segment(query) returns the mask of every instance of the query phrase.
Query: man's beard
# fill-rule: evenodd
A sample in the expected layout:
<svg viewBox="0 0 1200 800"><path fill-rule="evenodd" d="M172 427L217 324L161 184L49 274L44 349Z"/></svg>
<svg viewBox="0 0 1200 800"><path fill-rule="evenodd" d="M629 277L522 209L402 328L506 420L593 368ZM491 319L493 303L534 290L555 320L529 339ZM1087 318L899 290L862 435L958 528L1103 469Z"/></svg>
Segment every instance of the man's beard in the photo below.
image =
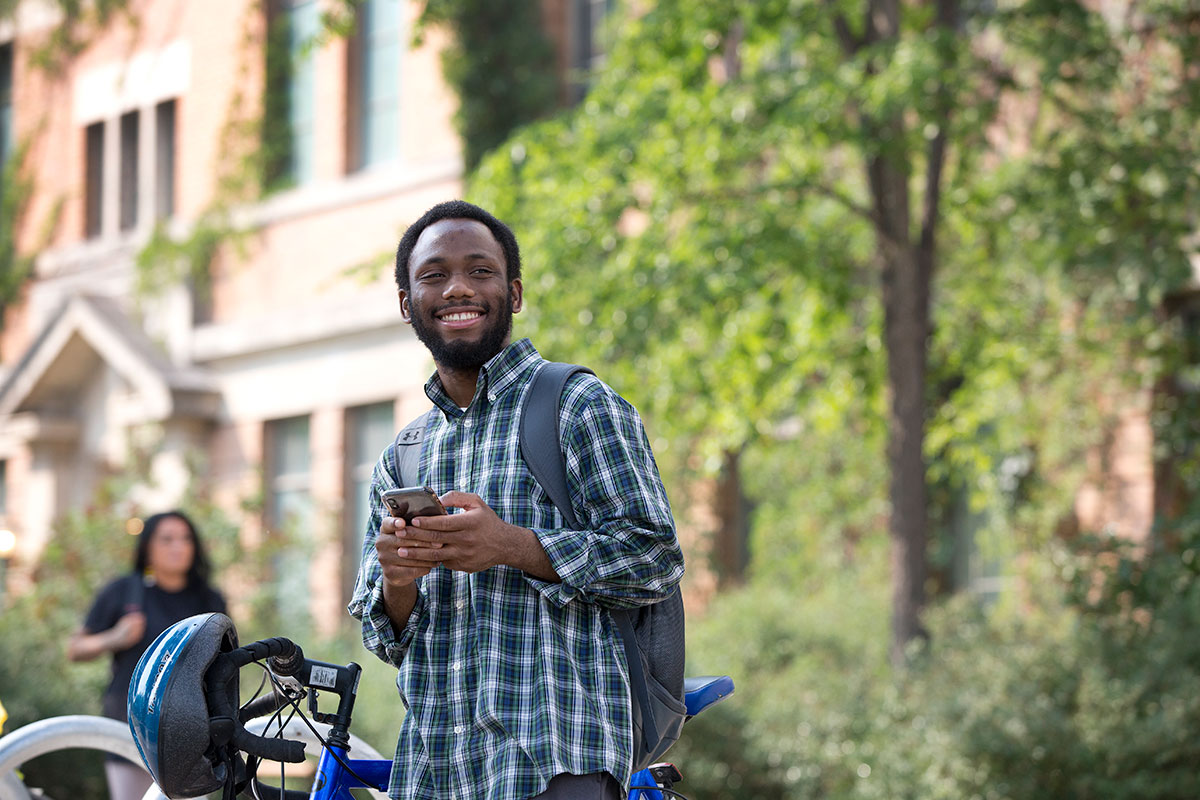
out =
<svg viewBox="0 0 1200 800"><path fill-rule="evenodd" d="M441 337L433 325L429 324L423 309L411 302L411 324L418 339L429 349L434 361L438 366L454 369L478 369L502 350L511 332L513 314L510 302L504 303L496 320L477 341L447 340ZM482 307L485 315L490 312L490 307Z"/></svg>

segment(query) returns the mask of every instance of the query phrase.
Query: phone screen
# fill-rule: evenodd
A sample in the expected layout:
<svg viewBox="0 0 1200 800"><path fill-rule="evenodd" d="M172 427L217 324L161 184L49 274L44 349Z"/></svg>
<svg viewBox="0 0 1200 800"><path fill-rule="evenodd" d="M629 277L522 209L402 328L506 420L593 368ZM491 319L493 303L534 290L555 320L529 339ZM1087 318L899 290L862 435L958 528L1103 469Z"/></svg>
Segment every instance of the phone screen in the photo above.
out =
<svg viewBox="0 0 1200 800"><path fill-rule="evenodd" d="M403 518L407 523L416 517L442 515L447 513L435 492L428 487L409 487L385 491L381 497L393 516Z"/></svg>

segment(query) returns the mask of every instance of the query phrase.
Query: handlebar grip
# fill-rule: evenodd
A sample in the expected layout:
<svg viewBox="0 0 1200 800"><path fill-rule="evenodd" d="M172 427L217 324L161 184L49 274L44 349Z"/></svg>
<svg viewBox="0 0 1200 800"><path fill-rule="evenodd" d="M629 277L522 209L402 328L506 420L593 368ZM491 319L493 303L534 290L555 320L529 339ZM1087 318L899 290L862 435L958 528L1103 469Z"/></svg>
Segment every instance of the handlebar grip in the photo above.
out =
<svg viewBox="0 0 1200 800"><path fill-rule="evenodd" d="M298 763L304 760L305 743L300 741L274 738L268 738L253 734L239 726L233 734L232 741L235 747L251 755L255 755L271 761L291 763Z"/></svg>
<svg viewBox="0 0 1200 800"><path fill-rule="evenodd" d="M269 715L293 702L292 698L273 689L272 691L252 700L238 710L238 720L243 724L253 719Z"/></svg>
<svg viewBox="0 0 1200 800"><path fill-rule="evenodd" d="M273 637L273 638L256 641L243 646L234 650L229 654L238 668L243 667L253 661L260 661L264 659L279 660L289 665L296 659L302 665L303 659L301 648L290 640L283 637Z"/></svg>

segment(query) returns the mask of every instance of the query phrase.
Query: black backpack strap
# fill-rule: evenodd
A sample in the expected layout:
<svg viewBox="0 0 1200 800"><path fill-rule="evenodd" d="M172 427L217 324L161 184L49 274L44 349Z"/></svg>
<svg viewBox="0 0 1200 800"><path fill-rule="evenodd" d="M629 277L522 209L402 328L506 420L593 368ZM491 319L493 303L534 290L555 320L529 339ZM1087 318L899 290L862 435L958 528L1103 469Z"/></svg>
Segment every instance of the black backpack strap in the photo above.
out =
<svg viewBox="0 0 1200 800"><path fill-rule="evenodd" d="M519 430L521 453L534 478L546 492L571 528L578 528L579 522L573 510L566 481L565 457L562 450L559 424L562 392L571 376L580 372L594 374L591 369L578 365L556 362L546 362L538 369L524 405ZM651 708L648 685L633 622L634 611L610 609L611 616L617 626L626 655L631 689L635 694L635 706L645 709ZM643 737L648 745L660 738L652 714L641 714Z"/></svg>
<svg viewBox="0 0 1200 800"><path fill-rule="evenodd" d="M122 614L128 613L132 611L145 611L144 604L146 585L146 576L136 573L132 573L125 578L125 584L122 590L123 599Z"/></svg>
<svg viewBox="0 0 1200 800"><path fill-rule="evenodd" d="M423 449L425 429L431 421L436 410L432 408L426 413L421 415L407 424L398 434L391 447L393 470L391 477L396 481L397 487L420 486L419 473L420 459Z"/></svg>
<svg viewBox="0 0 1200 800"><path fill-rule="evenodd" d="M559 418L562 392L571 376L577 373L595 374L589 369L579 365L556 362L544 362L536 373L522 410L519 432L521 454L534 478L545 491L571 528L578 528L578 521L573 511L566 481L565 457L562 451Z"/></svg>

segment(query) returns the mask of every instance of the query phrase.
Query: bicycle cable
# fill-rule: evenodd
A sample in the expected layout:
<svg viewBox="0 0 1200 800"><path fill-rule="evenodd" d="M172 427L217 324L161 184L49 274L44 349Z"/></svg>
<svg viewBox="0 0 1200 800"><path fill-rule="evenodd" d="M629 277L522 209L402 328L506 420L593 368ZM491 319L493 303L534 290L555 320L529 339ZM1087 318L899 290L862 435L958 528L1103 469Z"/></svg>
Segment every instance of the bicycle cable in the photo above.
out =
<svg viewBox="0 0 1200 800"><path fill-rule="evenodd" d="M315 727L300 707L302 696L289 699L284 705L293 708L286 722L279 723L279 729L276 736L283 739L283 728L298 716L320 744L346 771L364 786L369 787L375 785L370 783L355 771L330 745L328 741ZM254 661L264 672L266 677L271 683L274 690L282 692L284 696L289 696L284 691L284 686L270 670L267 666L258 661ZM276 712L276 716L280 715L283 705Z"/></svg>
<svg viewBox="0 0 1200 800"><path fill-rule="evenodd" d="M282 738L283 731L291 722L299 711L298 707L299 697L291 702L277 708L268 721L267 726L274 724L279 728L279 737ZM280 768L280 787L272 787L268 784L266 788L278 788L279 800L285 800L286 792L286 764L279 762ZM249 783L254 800L264 800L259 791L262 785L255 779ZM284 707L290 707L290 712L285 720L283 718ZM264 670L265 675L270 675L269 670ZM257 775L257 763L254 770ZM270 728L265 726L264 731ZM273 683L272 688L276 689Z"/></svg>

